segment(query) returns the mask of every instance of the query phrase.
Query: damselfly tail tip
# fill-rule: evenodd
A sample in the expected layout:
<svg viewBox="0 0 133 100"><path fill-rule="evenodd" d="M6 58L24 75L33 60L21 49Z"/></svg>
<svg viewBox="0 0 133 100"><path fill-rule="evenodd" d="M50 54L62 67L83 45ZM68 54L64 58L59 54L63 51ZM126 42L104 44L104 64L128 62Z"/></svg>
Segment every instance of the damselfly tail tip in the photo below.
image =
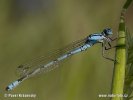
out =
<svg viewBox="0 0 133 100"><path fill-rule="evenodd" d="M10 89L8 86L4 89L7 91L11 90Z"/></svg>
<svg viewBox="0 0 133 100"><path fill-rule="evenodd" d="M13 89L17 86L19 85L20 81L16 80L18 81L15 81L9 85L7 86L5 90L8 91Z"/></svg>

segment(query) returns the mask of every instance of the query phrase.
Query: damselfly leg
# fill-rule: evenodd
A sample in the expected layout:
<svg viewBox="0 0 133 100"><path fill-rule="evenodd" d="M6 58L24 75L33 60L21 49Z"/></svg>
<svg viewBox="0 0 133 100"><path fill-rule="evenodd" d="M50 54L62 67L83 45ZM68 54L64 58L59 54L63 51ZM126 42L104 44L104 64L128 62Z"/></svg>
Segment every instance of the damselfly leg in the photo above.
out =
<svg viewBox="0 0 133 100"><path fill-rule="evenodd" d="M105 56L105 45L106 44L102 43L102 55L105 59L116 62L117 61L113 59Z"/></svg>
<svg viewBox="0 0 133 100"><path fill-rule="evenodd" d="M105 56L105 50L109 50L113 48L120 47L116 45L117 46L112 46L110 42L109 42L107 42L109 46L107 49L107 45L104 43L102 43L102 56L106 59L110 60L111 61L118 62L116 60ZM108 37L111 41L111 42L114 41L115 41L121 38L126 38L124 37L118 37L120 38L117 37L113 39L109 37Z"/></svg>
<svg viewBox="0 0 133 100"><path fill-rule="evenodd" d="M107 48L106 44L105 46L105 50L109 50L117 47L120 47L116 45L114 46L111 45L109 41L108 43L109 47ZM113 39L111 38L109 38L111 41L112 42L117 40L121 38L126 38L124 37L118 37L120 38L117 37Z"/></svg>

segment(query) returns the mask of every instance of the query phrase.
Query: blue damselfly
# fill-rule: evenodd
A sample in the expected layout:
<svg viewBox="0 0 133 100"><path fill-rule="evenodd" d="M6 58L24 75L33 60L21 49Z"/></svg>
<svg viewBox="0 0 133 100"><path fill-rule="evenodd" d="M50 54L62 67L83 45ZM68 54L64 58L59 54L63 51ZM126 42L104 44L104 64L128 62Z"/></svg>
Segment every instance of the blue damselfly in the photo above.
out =
<svg viewBox="0 0 133 100"><path fill-rule="evenodd" d="M109 60L114 61L113 59L109 58L104 55L104 50L108 50L108 49L112 48L110 43L116 39L111 39L110 35L112 35L113 34L111 29L109 28L107 28L105 29L100 33L94 33L90 35L85 38L78 41L74 42L73 43L69 45L64 48L56 50L54 53L52 53L48 56L47 57L43 56L34 60L33 60L30 62L23 64L19 66L18 65L18 70L20 70L21 77L6 87L7 92L8 91L11 90L17 86L23 81L39 73L43 72L47 72L57 67L58 63L59 63L65 59L68 58L73 55L86 50L90 47L91 47L95 44L100 43L102 44L102 52L103 50L102 55L103 57ZM109 47L107 49L107 45L108 43Z"/></svg>

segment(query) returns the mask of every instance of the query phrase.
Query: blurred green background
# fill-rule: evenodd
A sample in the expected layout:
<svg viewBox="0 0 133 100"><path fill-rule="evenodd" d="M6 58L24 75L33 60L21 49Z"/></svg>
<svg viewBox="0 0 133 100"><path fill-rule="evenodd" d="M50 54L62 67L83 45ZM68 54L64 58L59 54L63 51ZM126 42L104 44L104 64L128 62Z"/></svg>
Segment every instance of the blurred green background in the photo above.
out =
<svg viewBox="0 0 133 100"><path fill-rule="evenodd" d="M113 28L113 33L116 34L118 27L120 12L125 0L76 0L9 0L1 0L0 3L0 100L63 100L109 100L109 98L99 98L98 95L101 94L106 94L110 93L111 85L113 70L113 62L104 59L101 55L101 45L96 45L89 49L85 52L75 55L64 62L60 64L60 67L46 74L42 74L24 81L23 83L12 91L8 92L4 91L5 87L10 83L18 78L15 73L16 67L24 62L29 61L32 59L46 54L52 50L64 47L66 45L72 42L83 38L92 33L97 32L101 32L104 28L109 27ZM131 33L133 33L133 12L133 3L129 8L126 15L126 23ZM5 93L18 94L18 93L27 94L36 94L36 98L5 98L4 95ZM111 50L105 54L109 56L113 57L114 53L114 50Z"/></svg>

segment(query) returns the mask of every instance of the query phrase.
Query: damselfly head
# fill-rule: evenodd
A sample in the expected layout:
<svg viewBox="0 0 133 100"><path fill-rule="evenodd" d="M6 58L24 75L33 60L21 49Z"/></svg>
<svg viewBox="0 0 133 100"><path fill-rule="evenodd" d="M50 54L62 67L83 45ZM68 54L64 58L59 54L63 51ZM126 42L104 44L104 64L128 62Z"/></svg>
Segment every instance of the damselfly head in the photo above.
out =
<svg viewBox="0 0 133 100"><path fill-rule="evenodd" d="M106 35L106 36L114 34L112 33L112 29L111 28L107 28L103 30L102 34Z"/></svg>

